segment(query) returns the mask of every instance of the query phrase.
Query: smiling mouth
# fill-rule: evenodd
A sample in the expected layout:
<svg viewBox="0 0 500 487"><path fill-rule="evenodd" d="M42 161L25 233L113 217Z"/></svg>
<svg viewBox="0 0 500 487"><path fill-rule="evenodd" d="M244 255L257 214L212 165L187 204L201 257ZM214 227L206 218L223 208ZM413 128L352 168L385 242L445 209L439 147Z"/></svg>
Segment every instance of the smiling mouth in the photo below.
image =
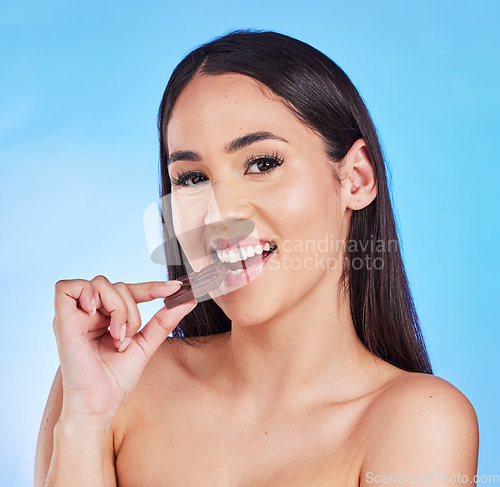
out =
<svg viewBox="0 0 500 487"><path fill-rule="evenodd" d="M213 252L214 260L219 262L223 265L228 268L231 273L236 274L243 272L243 270L260 263L276 250L277 246L274 242L267 242L264 244L250 245L239 247L233 247L221 250L217 250Z"/></svg>

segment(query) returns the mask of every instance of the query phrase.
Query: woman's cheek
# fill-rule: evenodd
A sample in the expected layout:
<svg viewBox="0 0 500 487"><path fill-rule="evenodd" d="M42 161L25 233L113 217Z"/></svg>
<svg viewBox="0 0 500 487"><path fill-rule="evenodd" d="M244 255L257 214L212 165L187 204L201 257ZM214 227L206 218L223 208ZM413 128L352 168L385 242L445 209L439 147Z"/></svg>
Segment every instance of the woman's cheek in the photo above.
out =
<svg viewBox="0 0 500 487"><path fill-rule="evenodd" d="M279 207L282 215L298 223L310 222L322 209L321 200L316 189L309 184L302 178L298 178L291 184L283 185L274 195L274 206Z"/></svg>
<svg viewBox="0 0 500 487"><path fill-rule="evenodd" d="M205 261L207 252L204 245L205 239L204 234L205 230L203 205L196 205L194 201L187 202L183 201L179 202L174 197L172 200L172 216L174 231L181 246L192 267L196 270L200 266L206 265ZM198 261L203 263L198 265Z"/></svg>

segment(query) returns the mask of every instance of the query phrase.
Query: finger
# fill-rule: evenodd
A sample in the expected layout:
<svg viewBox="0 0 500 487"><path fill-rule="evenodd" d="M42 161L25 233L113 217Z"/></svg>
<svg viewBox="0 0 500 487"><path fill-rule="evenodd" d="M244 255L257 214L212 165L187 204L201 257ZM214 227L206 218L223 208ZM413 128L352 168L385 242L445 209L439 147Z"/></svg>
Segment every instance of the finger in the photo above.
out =
<svg viewBox="0 0 500 487"><path fill-rule="evenodd" d="M75 280L63 280L58 282L55 287L55 316L53 322L53 329L58 343L66 342L76 336L85 336L89 340L97 338L108 332L109 319L101 314L96 312L95 292L90 281L77 279Z"/></svg>
<svg viewBox="0 0 500 487"><path fill-rule="evenodd" d="M168 281L164 282L158 281L152 282L129 284L127 285L136 303L145 302L160 298L164 298L172 294L178 290L182 284L180 281Z"/></svg>
<svg viewBox="0 0 500 487"><path fill-rule="evenodd" d="M117 290L123 299L126 304L128 313L127 314L127 318L126 325L125 329L120 329L120 341L124 340L126 336L132 336L140 329L141 325L141 317L138 309L137 304L129 288L125 283L121 282L113 284L116 290Z"/></svg>
<svg viewBox="0 0 500 487"><path fill-rule="evenodd" d="M170 309L163 308L154 315L150 321L146 324L142 330L133 337L132 342L137 344L143 351L148 362L159 347L184 316L194 309L197 303L194 299Z"/></svg>
<svg viewBox="0 0 500 487"><path fill-rule="evenodd" d="M163 298L172 294L178 290L183 283L176 281L159 282L157 281L146 283L130 284L118 283L114 285L124 299L127 304L129 313L127 322L125 328L120 328L120 333L119 340L115 338L114 343L121 351L128 347L121 345L125 339L127 344L131 341L126 338L134 335L140 329L142 322L137 305L138 302L150 301L159 298Z"/></svg>
<svg viewBox="0 0 500 487"><path fill-rule="evenodd" d="M106 324L105 326L101 326L97 328L90 330L87 334L87 338L89 341L95 339L100 338L104 335L108 333L108 325Z"/></svg>
<svg viewBox="0 0 500 487"><path fill-rule="evenodd" d="M127 322L128 316L128 309L125 301L121 295L109 281L108 279L103 276L98 276L90 281L93 287L96 304L97 309L103 308L109 313L110 319L109 328L110 326L110 332L113 338L120 339L120 328Z"/></svg>
<svg viewBox="0 0 500 487"><path fill-rule="evenodd" d="M92 287L89 281L77 279L79 280L61 280L56 283L55 288L55 298L54 303L56 312L64 316L74 313L78 306L88 313L95 313L95 303L92 301L93 297L93 292Z"/></svg>

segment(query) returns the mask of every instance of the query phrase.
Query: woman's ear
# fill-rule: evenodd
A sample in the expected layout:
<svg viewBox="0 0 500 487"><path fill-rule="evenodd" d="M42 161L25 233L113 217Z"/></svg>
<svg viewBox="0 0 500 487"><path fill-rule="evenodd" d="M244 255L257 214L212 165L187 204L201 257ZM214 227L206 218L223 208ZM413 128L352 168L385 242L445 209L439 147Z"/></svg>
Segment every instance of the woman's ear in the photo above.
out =
<svg viewBox="0 0 500 487"><path fill-rule="evenodd" d="M366 144L364 139L358 139L352 146L344 158L344 162L341 169L343 174L342 183L343 190L346 207L353 210L359 210L369 205L375 198L377 194L377 187L375 173Z"/></svg>

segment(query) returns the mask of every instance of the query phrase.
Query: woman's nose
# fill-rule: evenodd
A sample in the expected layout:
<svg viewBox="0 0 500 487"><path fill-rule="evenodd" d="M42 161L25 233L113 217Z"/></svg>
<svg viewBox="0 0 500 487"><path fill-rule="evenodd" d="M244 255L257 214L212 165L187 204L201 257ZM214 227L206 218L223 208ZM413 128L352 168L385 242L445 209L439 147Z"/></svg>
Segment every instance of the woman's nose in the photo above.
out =
<svg viewBox="0 0 500 487"><path fill-rule="evenodd" d="M232 182L223 182L219 180L213 182L204 221L205 225L214 224L229 219L250 219L252 212L251 206L246 193L239 185Z"/></svg>

